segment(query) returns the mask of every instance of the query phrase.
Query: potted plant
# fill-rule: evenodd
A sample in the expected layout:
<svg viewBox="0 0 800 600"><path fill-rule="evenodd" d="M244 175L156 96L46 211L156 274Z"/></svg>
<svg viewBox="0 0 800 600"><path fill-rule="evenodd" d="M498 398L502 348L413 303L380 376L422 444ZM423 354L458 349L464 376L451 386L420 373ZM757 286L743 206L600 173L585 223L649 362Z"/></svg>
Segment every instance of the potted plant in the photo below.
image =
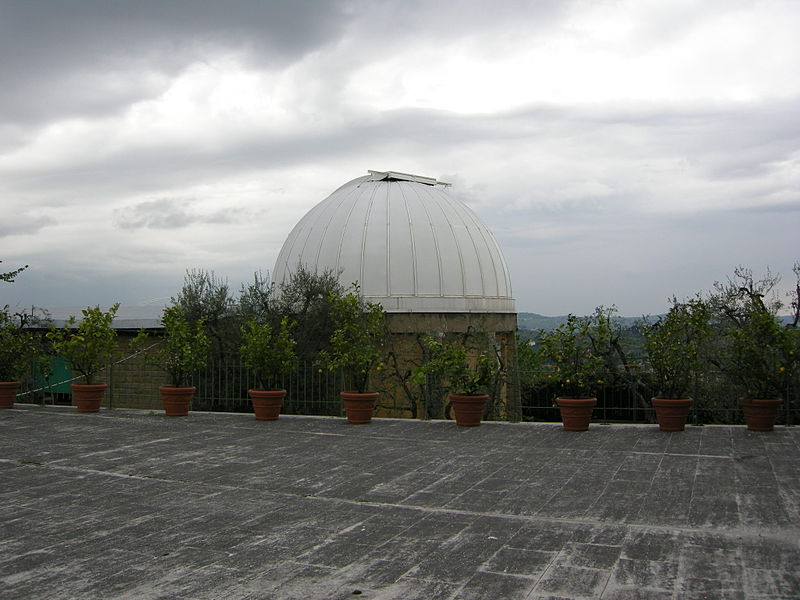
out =
<svg viewBox="0 0 800 600"><path fill-rule="evenodd" d="M781 325L775 316L766 310L753 310L738 325L730 327L726 332L729 342L730 362L727 372L744 393L740 400L748 429L756 431L773 431L778 407L793 375L797 370L798 351L800 347L800 333L797 329Z"/></svg>
<svg viewBox="0 0 800 600"><path fill-rule="evenodd" d="M645 339L644 346L654 379L656 394L651 401L654 406L660 430L665 431L683 431L693 399L688 395L701 370L706 347L711 332L709 307L701 298L696 297L681 303L672 297L672 304L667 314L659 317L655 323L644 322L641 329Z"/></svg>
<svg viewBox="0 0 800 600"><path fill-rule="evenodd" d="M141 330L130 346L136 350L143 352L147 363L160 368L168 374L170 381L169 385L159 387L166 416L187 416L192 398L196 390L194 386L186 385L192 373L205 365L210 346L210 340L205 331L202 318L192 325L180 306L174 305L164 309L162 315L162 325L165 333L162 340L152 340L146 331Z"/></svg>
<svg viewBox="0 0 800 600"><path fill-rule="evenodd" d="M358 424L370 423L378 393L368 391L370 372L380 364L385 333L383 325L385 312L380 304L366 302L359 292L358 285L353 285L354 291L346 294L332 294L331 299L334 327L328 348L321 351L319 365L331 371L341 369L345 379L346 390L340 393L349 423Z"/></svg>
<svg viewBox="0 0 800 600"><path fill-rule="evenodd" d="M0 315L0 408L12 408L15 400L17 390L21 384L19 379L28 366L28 352L32 347L27 336L22 319L17 320L9 311L9 306L5 305ZM0 281L12 283L17 275L26 269L28 265L9 272L0 273Z"/></svg>
<svg viewBox="0 0 800 600"><path fill-rule="evenodd" d="M106 313L96 306L82 310L82 317L79 323L75 316L70 316L63 328L52 328L47 335L56 354L64 357L70 369L81 374L85 383L72 383L71 387L78 412L99 412L107 384L94 382L96 375L108 366L116 346L116 331L111 327L120 303L115 303Z"/></svg>
<svg viewBox="0 0 800 600"><path fill-rule="evenodd" d="M298 365L295 350L296 341L292 338L290 331L294 324L288 317L284 316L280 322L280 327L276 329L265 322L260 322L254 318L245 323L241 330L243 341L240 351L246 366L254 373L260 388L248 390L257 420L273 420L278 419L283 399L286 394L286 389L277 389L269 385L276 383L279 377L292 371Z"/></svg>
<svg viewBox="0 0 800 600"><path fill-rule="evenodd" d="M580 318L571 314L567 316L567 321L552 331L540 333L539 350L547 369L544 379L557 388L558 392L555 402L560 411L564 429L568 431L586 431L589 427L593 408L597 403L595 388L602 384L606 373L605 360L598 348L606 347L612 332L610 318L606 313L598 309L594 316Z"/></svg>
<svg viewBox="0 0 800 600"><path fill-rule="evenodd" d="M728 284L716 283L708 301L714 312L714 325L718 334L713 349L712 361L742 393L740 400L748 429L756 431L771 431L774 427L778 407L792 382L796 383L800 366L800 331L797 326L800 319L800 263L796 263L793 270L798 277L791 303L794 319L784 324L777 315L784 305L773 290L781 278L767 270L766 276L759 280L754 277L751 270L740 266L734 270L734 279L728 279Z"/></svg>
<svg viewBox="0 0 800 600"><path fill-rule="evenodd" d="M426 363L415 369L413 377L416 384L423 384L427 375L433 375L446 379L449 389L448 398L453 408L456 424L460 426L479 426L483 415L488 397L487 390L496 380L500 373L499 361L484 351L471 358L467 347L459 343L447 343L442 340L429 337L422 342L430 354L430 358Z"/></svg>
<svg viewBox="0 0 800 600"><path fill-rule="evenodd" d="M40 368L45 367L44 361L45 357L34 333L27 328L28 315L22 314L12 314L7 304L0 312L0 408L13 408L17 391L21 384L20 378L36 363Z"/></svg>

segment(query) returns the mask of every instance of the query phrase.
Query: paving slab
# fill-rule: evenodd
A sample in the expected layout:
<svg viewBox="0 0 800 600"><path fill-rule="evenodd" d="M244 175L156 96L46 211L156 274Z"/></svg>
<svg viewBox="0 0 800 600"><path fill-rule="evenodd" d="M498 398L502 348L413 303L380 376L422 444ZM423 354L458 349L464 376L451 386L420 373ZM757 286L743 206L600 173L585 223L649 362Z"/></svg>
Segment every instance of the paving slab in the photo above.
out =
<svg viewBox="0 0 800 600"><path fill-rule="evenodd" d="M350 425L338 418L283 416L275 422L258 422L250 414L196 413L173 419L154 412L117 409L82 415L68 407L17 406L0 412L0 598L240 599L547 599L598 598L607 599L800 598L800 429L780 427L769 433L755 433L738 426L689 427L685 432L665 433L644 425L593 425L588 432L572 433L548 423L485 423L477 428L458 428L453 422L376 419L369 425Z"/></svg>

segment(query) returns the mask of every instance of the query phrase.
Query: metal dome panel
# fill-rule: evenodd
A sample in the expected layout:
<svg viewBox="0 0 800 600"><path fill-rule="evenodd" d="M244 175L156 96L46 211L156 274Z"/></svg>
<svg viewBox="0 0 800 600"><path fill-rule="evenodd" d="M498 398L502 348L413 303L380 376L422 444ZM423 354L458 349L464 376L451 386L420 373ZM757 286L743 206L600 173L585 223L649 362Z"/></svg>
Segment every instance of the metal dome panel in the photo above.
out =
<svg viewBox="0 0 800 600"><path fill-rule="evenodd" d="M273 281L281 283L300 265L317 272L329 269L337 273L342 284L347 286L358 280L366 300L381 303L387 312L485 312L514 313L515 308L508 271L501 252L492 234L472 210L447 192L448 185L431 178L401 173L369 171L369 175L355 179L343 185L307 213L291 231L279 254L273 273Z"/></svg>

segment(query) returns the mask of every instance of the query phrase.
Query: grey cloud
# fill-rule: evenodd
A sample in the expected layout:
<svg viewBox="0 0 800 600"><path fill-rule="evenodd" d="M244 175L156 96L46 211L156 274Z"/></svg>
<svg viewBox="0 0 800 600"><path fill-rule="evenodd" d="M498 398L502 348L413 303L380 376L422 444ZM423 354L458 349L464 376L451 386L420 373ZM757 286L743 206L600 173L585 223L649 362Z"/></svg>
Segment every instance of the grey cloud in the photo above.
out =
<svg viewBox="0 0 800 600"><path fill-rule="evenodd" d="M791 198L785 203L770 203L758 206L750 206L737 209L735 212L753 213L760 214L765 214L770 213L783 215L787 217L800 218L800 189L793 193Z"/></svg>
<svg viewBox="0 0 800 600"><path fill-rule="evenodd" d="M136 2L113 2L106 0L0 2L0 78L4 83L4 92L0 97L0 120L35 123L66 117L114 114L135 102L152 98L165 90L171 78L193 63L232 53L247 64L268 68L282 68L323 47L357 40L318 77L325 83L327 100L337 95L348 72L379 57L402 51L425 39L474 39L476 30L480 30L484 55L505 53L505 41L513 36L530 38L540 32L549 32L574 3L553 0L488 5L480 0L458 2L420 2L280 0L140 0Z"/></svg>
<svg viewBox="0 0 800 600"><path fill-rule="evenodd" d="M437 39L451 39L465 36L472 37L478 32L498 31L502 33L501 41L516 33L530 37L540 31L546 31L567 14L578 1L544 0L521 2L500 2L488 4L483 0L462 0L457 3L437 1L398 2L367 0L360 0L352 4L352 14L365 17L353 27L361 27L360 36L380 40L384 46L392 46L399 43L404 43L410 38L421 37ZM487 53L493 49L485 47Z"/></svg>
<svg viewBox="0 0 800 600"><path fill-rule="evenodd" d="M45 216L34 216L26 214L10 214L6 210L0 220L0 238L16 235L24 235L36 233L45 227L56 223L52 218Z"/></svg>
<svg viewBox="0 0 800 600"><path fill-rule="evenodd" d="M609 188L603 202L627 202L641 192L631 188L636 169L649 169L648 161L670 161L674 176L676 165L694 169L713 180L743 178L742 157L752 162L750 177L758 177L787 160L800 145L800 125L789 109L792 101L762 103L711 112L700 106L680 110L672 106L638 108L632 107L587 108L540 105L493 115L469 116L434 110L412 109L367 113L342 113L339 128L314 128L274 136L259 130L229 141L224 148L213 147L203 150L190 145L178 146L158 139L149 147L98 155L80 167L49 168L38 184L40 191L57 195L62 188L96 197L117 193L148 193L169 187L213 181L241 171L267 171L351 156L390 151L398 156L419 156L421 149L439 148L440 152L469 150L476 161L504 164L517 171L525 160L537 161L537 157L553 157L572 169L569 181L574 190L552 188L552 181L536 179L536 164L531 164L527 183L516 190L527 198L521 204L580 203L602 188ZM35 173L5 173L3 182L12 189L17 183L27 186ZM781 184L770 180L771 193L779 193ZM365 168L398 168L394 166L361 165ZM526 179L522 174L511 172L512 177ZM469 185L480 183L469 177Z"/></svg>
<svg viewBox="0 0 800 600"><path fill-rule="evenodd" d="M113 111L135 100L150 97L161 89L152 74L174 75L192 62L210 59L220 54L235 52L256 63L268 65L283 65L337 38L346 24L345 10L339 2L237 0L226 2L211 0L149 0L133 2L110 2L106 0L80 0L70 2L34 1L0 3L0 76L5 90L0 99L0 119L35 122L59 116L86 115Z"/></svg>
<svg viewBox="0 0 800 600"><path fill-rule="evenodd" d="M131 230L144 228L151 229L177 229L187 227L196 223L230 223L234 220L231 213L227 211L215 211L211 213L196 212L192 207L192 200L186 199L164 198L143 202L113 211L113 222L116 227L127 230Z"/></svg>

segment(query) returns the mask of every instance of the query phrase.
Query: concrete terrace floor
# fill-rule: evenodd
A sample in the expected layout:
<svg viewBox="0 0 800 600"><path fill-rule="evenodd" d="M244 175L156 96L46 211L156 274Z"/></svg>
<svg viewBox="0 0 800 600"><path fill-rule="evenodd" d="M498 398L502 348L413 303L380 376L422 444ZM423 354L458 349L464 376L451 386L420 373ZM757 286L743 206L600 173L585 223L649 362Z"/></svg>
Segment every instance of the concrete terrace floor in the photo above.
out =
<svg viewBox="0 0 800 600"><path fill-rule="evenodd" d="M115 410L87 416L68 408L19 406L0 412L0 588L1 598L342 599L535 599L800 598L800 428L777 428L773 433L753 433L736 426L689 427L684 433L661 433L656 426L593 425L587 433L565 433L559 425L490 423L469 430L444 421L375 420L371 425L347 425L343 419L283 416L276 422L256 422L252 415L193 413L187 418L169 418L145 411Z"/></svg>

